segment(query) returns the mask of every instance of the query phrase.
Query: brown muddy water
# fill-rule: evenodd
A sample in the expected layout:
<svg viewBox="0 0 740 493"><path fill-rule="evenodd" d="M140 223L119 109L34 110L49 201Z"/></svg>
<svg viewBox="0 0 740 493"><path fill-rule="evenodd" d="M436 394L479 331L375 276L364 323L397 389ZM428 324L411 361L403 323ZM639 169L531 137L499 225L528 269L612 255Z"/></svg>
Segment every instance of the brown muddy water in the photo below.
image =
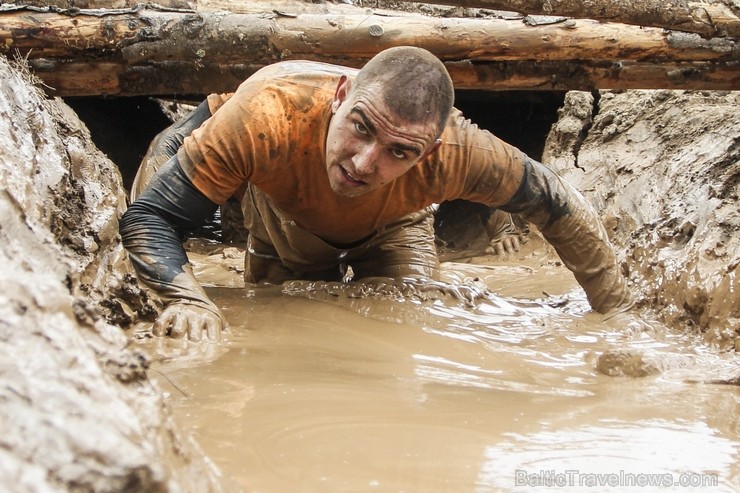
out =
<svg viewBox="0 0 740 493"><path fill-rule="evenodd" d="M552 260L541 263L542 252L532 241L517 259L476 258L474 263L443 263L446 283L430 288L401 289L378 280L364 284L290 282L282 286L242 287L239 252L233 250L207 255L190 254L199 277L232 324L222 343L195 343L142 337L138 344L155 359L150 376L165 393L176 419L227 477L248 492L480 492L511 491L740 491L740 386L713 383L737 374L740 360L735 354L720 354L693 335L668 330L635 311L608 318L592 312L568 270ZM601 353L628 349L642 356L642 377L609 376L599 371L619 371L598 364Z"/></svg>

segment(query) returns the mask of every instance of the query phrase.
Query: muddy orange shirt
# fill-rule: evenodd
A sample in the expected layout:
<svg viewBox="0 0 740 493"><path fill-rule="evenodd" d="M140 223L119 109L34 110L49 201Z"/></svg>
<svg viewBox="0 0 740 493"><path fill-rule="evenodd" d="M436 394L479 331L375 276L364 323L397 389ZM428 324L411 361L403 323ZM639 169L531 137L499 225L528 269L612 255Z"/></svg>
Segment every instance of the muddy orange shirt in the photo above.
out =
<svg viewBox="0 0 740 493"><path fill-rule="evenodd" d="M325 144L331 114L331 103L341 75L355 76L356 70L317 62L291 61L271 65L262 69L244 82L233 95L210 95L208 101L214 115L186 139L178 155L183 170L199 190L215 203L222 204L248 181L266 193L274 206L304 229L328 241L347 243L367 237L381 226L432 204L459 198L494 206L505 204L516 192L522 180L524 154L468 121L455 109L442 136L443 143L437 152L421 161L406 173L387 185L356 197L344 197L333 192L330 186L325 163Z"/></svg>

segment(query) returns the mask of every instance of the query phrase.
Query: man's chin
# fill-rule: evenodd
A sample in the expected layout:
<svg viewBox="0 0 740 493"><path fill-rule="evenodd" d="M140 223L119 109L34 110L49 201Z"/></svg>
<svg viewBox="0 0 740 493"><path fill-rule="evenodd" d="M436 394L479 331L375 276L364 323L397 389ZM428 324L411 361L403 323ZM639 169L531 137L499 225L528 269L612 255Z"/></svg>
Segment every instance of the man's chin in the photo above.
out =
<svg viewBox="0 0 740 493"><path fill-rule="evenodd" d="M336 186L332 185L332 190L338 195L345 197L353 197L360 196L366 193L370 190L368 186L349 187L336 185Z"/></svg>
<svg viewBox="0 0 740 493"><path fill-rule="evenodd" d="M365 183L353 183L348 178L340 165L336 165L333 169L334 174L330 173L330 185L333 191L338 195L346 197L353 197L362 195L372 190L371 186Z"/></svg>

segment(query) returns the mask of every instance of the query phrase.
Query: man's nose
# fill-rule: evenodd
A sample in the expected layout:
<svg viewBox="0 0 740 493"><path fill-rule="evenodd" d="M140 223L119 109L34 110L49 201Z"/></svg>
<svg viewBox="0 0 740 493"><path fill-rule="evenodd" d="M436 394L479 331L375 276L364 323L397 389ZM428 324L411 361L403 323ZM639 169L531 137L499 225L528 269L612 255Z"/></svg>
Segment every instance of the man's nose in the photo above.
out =
<svg viewBox="0 0 740 493"><path fill-rule="evenodd" d="M376 167L376 161L378 157L379 150L379 146L372 144L368 144L361 146L354 155L352 159L356 173L363 175L367 175L373 173Z"/></svg>

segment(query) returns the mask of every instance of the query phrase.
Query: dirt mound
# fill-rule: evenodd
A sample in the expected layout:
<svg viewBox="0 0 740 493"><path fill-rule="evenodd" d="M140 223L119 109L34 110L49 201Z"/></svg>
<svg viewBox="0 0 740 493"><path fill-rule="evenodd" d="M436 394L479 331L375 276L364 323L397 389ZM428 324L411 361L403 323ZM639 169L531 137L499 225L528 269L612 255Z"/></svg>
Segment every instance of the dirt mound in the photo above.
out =
<svg viewBox="0 0 740 493"><path fill-rule="evenodd" d="M738 202L740 185L740 92L627 91L622 93L604 92L596 95L580 92L569 93L559 119L549 136L543 160L591 199L598 209L623 262L624 270L641 296L641 305L655 309L667 324L679 330L688 329L703 331L707 341L724 349L740 349L740 208Z"/></svg>
<svg viewBox="0 0 740 493"><path fill-rule="evenodd" d="M0 58L0 229L0 362L0 422L6 423L0 442L0 483L16 491L221 491L212 469L190 442L178 438L159 391L147 381L147 361L141 354L128 349L128 337L118 326L132 322L135 313L148 313L156 309L138 287L123 254L118 233L118 218L125 204L119 171L91 142L88 132L70 109L59 100L48 101L29 83L28 76L10 66L5 58Z"/></svg>

